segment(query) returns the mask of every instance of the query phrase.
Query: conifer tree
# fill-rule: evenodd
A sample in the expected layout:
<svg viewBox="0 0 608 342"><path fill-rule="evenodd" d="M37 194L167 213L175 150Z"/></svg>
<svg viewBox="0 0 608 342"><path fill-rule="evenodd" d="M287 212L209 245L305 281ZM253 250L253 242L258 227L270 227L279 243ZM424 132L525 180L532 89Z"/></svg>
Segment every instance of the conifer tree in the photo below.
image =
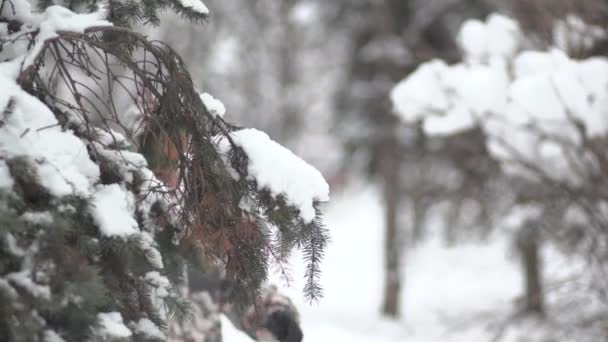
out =
<svg viewBox="0 0 608 342"><path fill-rule="evenodd" d="M27 0L0 0L0 335L8 341L164 341L169 323L188 317L190 304L177 290L186 280L186 264L203 273L220 264L231 289L231 300L242 305L253 302L272 262L284 263L294 246L302 249L308 263L305 293L311 300L320 297L319 265L328 237L320 218L319 203L328 200L328 187L320 173L258 130L242 129L223 120L216 107L197 92L179 56L162 42L154 42L129 28L136 24L158 24L162 10L172 9L192 21L204 21L210 12L199 0L111 1L36 1L32 7ZM169 187L152 172L170 166L175 176Z"/></svg>

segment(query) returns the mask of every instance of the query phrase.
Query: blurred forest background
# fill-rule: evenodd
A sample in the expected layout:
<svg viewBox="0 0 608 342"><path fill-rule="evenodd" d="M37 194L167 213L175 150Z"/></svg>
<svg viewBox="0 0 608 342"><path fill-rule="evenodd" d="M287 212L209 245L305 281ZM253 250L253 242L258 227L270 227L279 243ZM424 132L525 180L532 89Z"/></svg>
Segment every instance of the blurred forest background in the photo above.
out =
<svg viewBox="0 0 608 342"><path fill-rule="evenodd" d="M416 341L599 341L608 339L608 232L605 134L597 134L572 147L574 170L572 183L542 171L529 176L507 171L503 161L488 149L488 131L478 124L447 134L429 134L422 119L404 120L391 96L392 89L425 62L437 58L448 64L467 62L459 29L466 20L477 19L482 23L493 13L502 13L517 22L521 35L518 50L537 51L559 50L573 62L607 54L608 48L605 27L608 17L608 2L599 0L205 0L212 14L205 26L191 25L177 17L167 19L149 35L168 42L185 59L198 87L225 102L230 120L259 128L321 170L332 186L333 200L327 217L333 237L322 277L327 297L318 305L301 304L307 340ZM607 122L608 102L599 109L600 122ZM594 129L574 119L572 125L583 130ZM592 77L600 82L605 78L605 68ZM571 141L555 138L564 151ZM531 158L543 163L539 169L554 168L543 159ZM494 88L476 88L481 96ZM537 170L522 158L520 164ZM296 299L302 295L290 288ZM496 39L495 45L509 44Z"/></svg>

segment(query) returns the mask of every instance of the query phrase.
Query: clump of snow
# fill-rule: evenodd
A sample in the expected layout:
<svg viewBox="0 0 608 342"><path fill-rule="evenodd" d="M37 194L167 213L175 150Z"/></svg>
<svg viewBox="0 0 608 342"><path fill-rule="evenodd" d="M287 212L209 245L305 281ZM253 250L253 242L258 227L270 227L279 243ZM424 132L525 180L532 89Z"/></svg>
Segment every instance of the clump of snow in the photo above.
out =
<svg viewBox="0 0 608 342"><path fill-rule="evenodd" d="M178 0L181 4L184 7L192 10L198 13L203 14L209 14L209 10L203 2L199 0Z"/></svg>
<svg viewBox="0 0 608 342"><path fill-rule="evenodd" d="M100 332L104 337L115 338L124 338L132 336L132 332L123 322L122 315L118 312L110 312L108 313L100 313L97 315L100 326Z"/></svg>
<svg viewBox="0 0 608 342"><path fill-rule="evenodd" d="M58 197L74 194L84 196L88 195L91 185L99 178L99 168L90 159L85 144L71 132L62 130L52 112L36 98L25 92L11 79L0 75L0 83L2 87L0 93L0 109L4 110L9 104L13 102L13 110L8 112L2 120L5 124L0 127L0 154L5 158L24 158L37 166L36 170L39 182L53 194ZM1 69L4 64L0 64Z"/></svg>
<svg viewBox="0 0 608 342"><path fill-rule="evenodd" d="M130 145L124 135L120 133L116 132L112 130L96 128L94 130L96 136L96 140L101 144L106 147L111 146Z"/></svg>
<svg viewBox="0 0 608 342"><path fill-rule="evenodd" d="M156 243L151 234L147 232L142 232L139 236L140 247L145 253L147 261L154 267L161 270L164 266L162 256L156 247Z"/></svg>
<svg viewBox="0 0 608 342"><path fill-rule="evenodd" d="M156 271L152 271L145 274L144 280L150 287L151 295L151 299L152 303L157 310L162 319L166 319L168 314L167 309L164 300L172 294L172 287L170 282L168 278L162 275Z"/></svg>
<svg viewBox="0 0 608 342"><path fill-rule="evenodd" d="M162 275L156 271L152 271L145 274L145 280L151 285L156 288L156 295L160 297L167 297L170 291L169 290L171 285L169 279Z"/></svg>
<svg viewBox="0 0 608 342"><path fill-rule="evenodd" d="M0 160L0 190L9 190L13 188L14 182L12 176L10 175L10 171L5 161L4 160Z"/></svg>
<svg viewBox="0 0 608 342"><path fill-rule="evenodd" d="M591 48L599 40L606 38L606 30L599 26L588 24L579 17L571 14L562 19L557 21L553 28L553 40L556 46L565 51L573 52L577 52L577 50L582 50Z"/></svg>
<svg viewBox="0 0 608 342"><path fill-rule="evenodd" d="M458 36L458 41L468 60L477 62L484 61L488 61L494 58L510 58L515 54L520 45L521 36L521 32L517 23L511 19L502 15L491 14L485 23L478 20L468 20L463 24Z"/></svg>
<svg viewBox="0 0 608 342"><path fill-rule="evenodd" d="M57 37L61 31L78 33L82 33L87 29L91 27L104 26L112 26L111 23L103 19L106 15L102 10L93 13L79 14L75 13L63 6L54 5L49 7L40 15L31 15L32 21L36 22L39 29L34 47L30 50L28 56L24 59L22 67L24 69L30 66L41 50L47 40Z"/></svg>
<svg viewBox="0 0 608 342"><path fill-rule="evenodd" d="M406 121L416 121L433 112L442 112L446 110L448 106L448 100L441 86L441 76L447 66L444 62L436 60L421 65L418 69L407 78L396 85L391 92L391 99L398 114Z"/></svg>
<svg viewBox="0 0 608 342"><path fill-rule="evenodd" d="M41 212L36 212L28 211L21 215L20 218L25 221L32 224L37 225L48 225L53 223L53 218L49 211Z"/></svg>
<svg viewBox="0 0 608 342"><path fill-rule="evenodd" d="M53 330L46 330L44 333L44 342L65 342L65 340Z"/></svg>
<svg viewBox="0 0 608 342"><path fill-rule="evenodd" d="M22 248L18 246L17 241L14 236L10 233L6 233L4 236L4 241L5 239L7 249L9 253L15 256L24 256L25 252Z"/></svg>
<svg viewBox="0 0 608 342"><path fill-rule="evenodd" d="M310 223L316 216L315 210L313 205L315 201L329 201L329 186L319 171L281 145L270 139L268 135L256 129L244 129L230 133L235 144L243 149L248 157L247 179L257 182L258 189L268 189L274 197L283 195L289 203L300 210L300 216L306 223ZM219 150L226 155L231 147L227 139L223 138L218 142Z"/></svg>
<svg viewBox="0 0 608 342"><path fill-rule="evenodd" d="M201 93L200 97L208 111L212 114L222 117L226 114L226 109L223 103L208 93Z"/></svg>
<svg viewBox="0 0 608 342"><path fill-rule="evenodd" d="M36 283L32 281L29 270L23 270L25 271L10 273L4 277L13 285L19 288L26 290L31 295L35 297L44 299L49 300L51 296L51 292L49 286L45 285L41 285Z"/></svg>
<svg viewBox="0 0 608 342"><path fill-rule="evenodd" d="M165 335L153 322L146 318L141 318L138 322L134 329L137 334L149 338L154 338L162 340L166 339Z"/></svg>
<svg viewBox="0 0 608 342"><path fill-rule="evenodd" d="M99 186L93 197L90 209L93 217L97 223L101 233L106 236L113 237L126 237L135 234L139 232L138 226L133 216L134 211L132 194L124 190L116 183L111 185Z"/></svg>
<svg viewBox="0 0 608 342"><path fill-rule="evenodd" d="M133 182L133 173L147 167L147 161L142 154L133 152L126 150L105 149L101 144L94 143L95 149L98 155L102 157L107 161L111 162L116 171L120 174L122 179L129 183Z"/></svg>

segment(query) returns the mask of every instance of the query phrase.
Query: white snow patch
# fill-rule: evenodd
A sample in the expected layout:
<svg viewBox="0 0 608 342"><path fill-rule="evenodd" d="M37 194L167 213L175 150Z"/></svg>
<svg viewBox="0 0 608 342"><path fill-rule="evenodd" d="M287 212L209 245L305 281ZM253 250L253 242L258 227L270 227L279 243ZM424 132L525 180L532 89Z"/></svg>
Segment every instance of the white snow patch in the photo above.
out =
<svg viewBox="0 0 608 342"><path fill-rule="evenodd" d="M6 241L7 249L12 255L17 256L23 256L25 255L25 251L20 247L18 245L16 238L10 233L6 233L4 237L5 241Z"/></svg>
<svg viewBox="0 0 608 342"><path fill-rule="evenodd" d="M138 322L135 328L135 332L139 335L142 335L148 338L154 338L162 340L166 339L165 335L153 322L146 318L141 318Z"/></svg>
<svg viewBox="0 0 608 342"><path fill-rule="evenodd" d="M106 20L104 20L105 14L102 10L93 13L79 14L75 13L63 6L54 5L49 7L40 15L31 14L33 19L38 25L39 31L36 37L36 43L24 59L22 69L29 67L40 52L47 40L57 37L61 31L79 33L83 33L88 28L100 26L112 26L112 24Z"/></svg>
<svg viewBox="0 0 608 342"><path fill-rule="evenodd" d="M113 163L117 170L121 175L122 179L129 183L133 182L133 173L141 170L147 166L147 161L142 154L125 150L120 150L106 149L98 143L94 143L95 149L100 156Z"/></svg>
<svg viewBox="0 0 608 342"><path fill-rule="evenodd" d="M256 182L259 189L268 189L273 196L284 195L289 203L300 210L300 216L306 223L310 223L316 216L313 204L315 200L324 202L329 200L329 186L319 171L281 145L270 139L268 135L256 129L245 129L230 133L235 144L243 148L249 159L247 173L247 178ZM222 138L218 144L220 152L227 154L230 148L230 144L226 138Z"/></svg>
<svg viewBox="0 0 608 342"><path fill-rule="evenodd" d="M53 194L58 197L74 194L84 196L89 194L91 185L99 178L99 169L90 159L85 144L70 132L62 130L52 112L41 102L21 89L13 80L0 75L0 108L4 109L13 100L13 111L2 118L4 124L0 129L0 155L6 158L22 157L35 166L39 182ZM1 69L5 64L0 64Z"/></svg>
<svg viewBox="0 0 608 342"><path fill-rule="evenodd" d="M294 276L290 286L284 285L280 291L293 299L300 312L301 321L306 341L392 342L396 341L425 342L447 341L454 342L490 341L496 332L492 330L492 319L509 314L513 307L512 300L522 292L519 265L513 260L509 260L510 240L504 235L494 236L485 244L470 244L449 248L445 247L435 238L406 251L404 270L404 284L401 302L404 318L393 320L383 319L380 314L383 288L384 219L381 192L367 186L351 188L341 194L335 195L326 212L326 224L332 232L332 246L328 250L322 266L321 284L324 288L324 299L311 306L300 291L304 280L305 263L300 260L301 255L295 254L291 263ZM283 285L280 275L273 274L270 282ZM229 325L223 330L236 334Z"/></svg>
<svg viewBox="0 0 608 342"><path fill-rule="evenodd" d="M0 160L0 190L10 190L12 189L15 182L14 182L9 169L8 170L8 166L4 160Z"/></svg>
<svg viewBox="0 0 608 342"><path fill-rule="evenodd" d="M468 60L476 62L487 61L498 58L510 58L515 54L520 45L521 32L517 23L513 20L502 15L494 14L489 16L485 23L478 20L468 20L463 24L458 36L458 40Z"/></svg>
<svg viewBox="0 0 608 342"><path fill-rule="evenodd" d="M422 64L415 72L394 87L390 95L397 113L402 116L404 120L411 122L419 120L430 114L442 112L447 110L449 104L441 84L441 74L446 70L447 66L444 62L437 60Z"/></svg>
<svg viewBox="0 0 608 342"><path fill-rule="evenodd" d="M208 111L212 114L222 117L226 114L226 109L223 103L208 93L201 93L200 97Z"/></svg>
<svg viewBox="0 0 608 342"><path fill-rule="evenodd" d="M166 319L168 313L166 305L164 303L165 298L170 297L172 287L170 282L168 278L162 275L156 271L152 271L145 274L144 280L150 285L151 294L151 299L152 303L157 310L162 319Z"/></svg>
<svg viewBox="0 0 608 342"><path fill-rule="evenodd" d="M45 285L41 285L33 282L30 276L30 272L27 270L23 270L25 271L11 273L6 275L6 279L11 283L20 288L24 289L32 295L32 296L49 300L51 296L51 292L49 286Z"/></svg>
<svg viewBox="0 0 608 342"><path fill-rule="evenodd" d="M139 233L138 225L134 218L133 199L132 194L125 190L115 183L111 185L99 186L93 197L90 209L93 216L99 227L101 233L106 236L111 236L124 237Z"/></svg>
<svg viewBox="0 0 608 342"><path fill-rule="evenodd" d="M224 341L237 342L254 342L248 335L241 331L236 328L230 319L228 319L225 315L221 315L221 319L222 337Z"/></svg>
<svg viewBox="0 0 608 342"><path fill-rule="evenodd" d="M553 28L553 39L556 46L565 51L574 52L591 48L597 41L606 38L606 30L599 26L591 25L582 20L580 17L571 14L562 19L557 21Z"/></svg>
<svg viewBox="0 0 608 342"><path fill-rule="evenodd" d="M190 9L198 13L203 14L209 14L209 10L203 2L199 0L179 0L179 1L183 7Z"/></svg>
<svg viewBox="0 0 608 342"><path fill-rule="evenodd" d="M101 334L105 337L109 337L124 338L132 336L132 331L123 323L123 319L122 315L118 312L111 312L107 313L99 313L97 316L99 321Z"/></svg>
<svg viewBox="0 0 608 342"><path fill-rule="evenodd" d="M53 330L45 330L44 333L44 342L65 342L65 340Z"/></svg>
<svg viewBox="0 0 608 342"><path fill-rule="evenodd" d="M8 166L4 160L0 160L0 190L11 190L14 184L14 182L9 170Z"/></svg>
<svg viewBox="0 0 608 342"><path fill-rule="evenodd" d="M49 225L53 223L53 218L50 212L47 211L43 212L36 212L28 211L21 215L20 218L21 219L29 223L36 225Z"/></svg>
<svg viewBox="0 0 608 342"><path fill-rule="evenodd" d="M163 276L158 271L152 271L145 274L145 280L150 284L156 288L156 295L163 298L169 296L169 289L171 284L167 277Z"/></svg>
<svg viewBox="0 0 608 342"><path fill-rule="evenodd" d="M150 233L146 232L142 232L139 237L140 237L140 248L146 252L146 258L149 263L154 267L161 270L164 266L162 256L156 247L156 243L154 239Z"/></svg>

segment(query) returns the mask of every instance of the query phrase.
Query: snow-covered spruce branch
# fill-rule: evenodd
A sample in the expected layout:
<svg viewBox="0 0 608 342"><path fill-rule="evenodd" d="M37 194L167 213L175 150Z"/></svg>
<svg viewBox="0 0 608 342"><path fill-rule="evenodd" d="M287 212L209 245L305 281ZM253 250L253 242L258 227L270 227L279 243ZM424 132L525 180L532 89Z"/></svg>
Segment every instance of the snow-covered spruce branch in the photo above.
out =
<svg viewBox="0 0 608 342"><path fill-rule="evenodd" d="M25 1L8 1L16 6L15 12L0 11L0 17L23 21L12 34L20 39L1 41L15 49L3 49L5 63L0 63L0 110L0 195L2 218L9 223L0 225L1 251L10 254L18 267L0 273L0 295L7 295L6 309L24 323L39 322L41 327L29 330L0 325L9 334L41 334L46 330L80 341L89 333L128 339L142 330L161 340L171 315L186 313L188 307L175 288L183 281L184 258L194 255L223 265L235 299L241 303L252 303L267 275L272 251L281 251L280 263L291 248L301 247L310 265L305 293L310 299L319 297L318 265L328 239L318 206L328 199L329 187L318 171L259 131L240 129L226 122L202 100L180 58L169 46L99 19L100 14L76 14L60 6L51 6L41 14L32 15ZM51 255L49 270L30 269L31 259ZM78 326L64 326L75 319L51 320L58 315L79 315ZM178 176L175 182L162 181L157 178L165 169ZM14 311L13 300L20 302L32 296L38 298ZM25 319L31 309L42 315L40 320ZM86 291L71 298L70 287ZM132 110L120 107L120 100L131 104Z"/></svg>
<svg viewBox="0 0 608 342"><path fill-rule="evenodd" d="M76 103L77 108L66 99L56 101L72 113L76 112L86 131L91 132L88 122L93 113L103 118L102 123L109 130L114 126L125 127L121 120L121 115L114 106L97 107L94 103L100 103L99 95L73 76L74 72L67 67L79 69L80 73L96 79L125 79L136 86L130 88L126 85L118 83L122 90L128 93L135 104L147 98L147 103L142 104L144 121L148 131L138 135L154 134L156 140L165 135L175 148L179 157L179 181L171 197L182 204L175 206L184 212L179 214L188 227L206 227L206 215L197 211L205 209L196 204L205 201L195 188L205 182L201 178L210 171L193 172L193 168L202 167L203 161L213 157L216 163L220 162L219 155L212 147L213 143L205 136L221 136L230 144L231 148L222 147L223 152L248 150L249 137L237 144L233 139L241 134L221 118L209 112L192 86L192 82L179 57L166 45L148 41L144 36L124 28L108 26L86 28L83 33L62 31L57 32L57 36L44 41L29 66L20 74L19 81L24 85L35 79L37 85L45 84L44 76L37 72L38 66L49 52L53 57L62 77ZM277 226L288 226L296 236L308 224L318 225L320 221L311 222L317 215L312 209L313 202L327 201L327 187L320 174L289 152L267 138L257 139L256 134L250 135L257 142L240 158L232 160L243 165L235 167L245 177L263 186L247 187L251 192L250 197L265 198L259 204L268 218L282 211L289 216L272 221ZM252 153L261 156L265 154L273 155L269 148L282 153L286 167L283 174L272 173L278 182L265 178L271 167L277 168L277 163L262 165L262 169L248 170L244 165L253 165ZM121 42L142 50L145 58L153 58L154 62L133 59L132 52L106 40L106 35L117 35L121 36ZM134 75L129 77L115 73L109 65L109 59L114 59ZM309 249L311 262L318 263L320 257L319 246L311 236L310 243L318 245ZM280 178L297 169L310 170L287 181ZM306 184L294 192L283 187L301 183ZM302 224L287 218L304 214ZM204 243L211 250L216 249L216 243L207 239ZM269 189L272 196L259 196L254 193ZM272 209L278 206L287 208L295 205L294 209L282 210ZM318 293L306 290L311 297L318 297ZM275 201L280 194L285 200ZM114 89L107 89L108 98ZM314 180L312 184L307 182L306 178ZM236 198L224 200L233 203ZM108 82L110 87L115 86L114 82ZM46 89L41 89L45 93L51 93ZM298 167L290 166L294 161ZM207 120L200 120L202 114ZM201 150L207 151L203 157ZM223 256L216 251L215 256ZM226 212L227 217L234 214ZM305 192L313 191L309 196ZM316 289L311 285L307 289ZM225 256L221 257L228 262Z"/></svg>

